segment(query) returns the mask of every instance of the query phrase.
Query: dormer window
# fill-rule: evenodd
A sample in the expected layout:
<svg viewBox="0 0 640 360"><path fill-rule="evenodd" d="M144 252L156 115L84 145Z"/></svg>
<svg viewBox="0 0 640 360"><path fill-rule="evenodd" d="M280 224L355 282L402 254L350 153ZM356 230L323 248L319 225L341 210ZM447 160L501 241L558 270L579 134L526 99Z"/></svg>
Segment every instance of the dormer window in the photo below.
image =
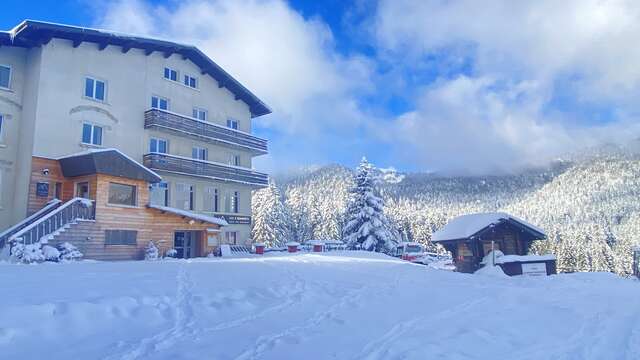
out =
<svg viewBox="0 0 640 360"><path fill-rule="evenodd" d="M164 69L164 78L173 81L178 81L178 71L173 69L166 67Z"/></svg>

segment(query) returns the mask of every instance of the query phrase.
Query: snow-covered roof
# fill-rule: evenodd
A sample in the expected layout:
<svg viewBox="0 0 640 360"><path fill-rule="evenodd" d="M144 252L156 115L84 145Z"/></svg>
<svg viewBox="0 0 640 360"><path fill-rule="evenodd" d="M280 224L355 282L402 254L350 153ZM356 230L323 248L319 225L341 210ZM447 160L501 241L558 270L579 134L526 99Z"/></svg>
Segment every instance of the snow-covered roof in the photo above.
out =
<svg viewBox="0 0 640 360"><path fill-rule="evenodd" d="M116 170L109 166L119 157L122 159L127 161L137 169L148 175L144 178L151 182L158 182L162 180L161 176L116 148L102 148L98 149L91 149L59 157L55 159L59 161L63 167L63 171L64 173L65 160L69 160L77 158L81 158L93 156L93 162L99 161L96 155L110 153L116 154L117 158L103 158L104 162L103 166L99 166L99 164L92 164L88 167L84 166L80 168L74 167L76 172L79 171L82 173L73 174L74 176L83 175L88 171L91 172L100 172L100 169L111 175L118 175L118 174L111 173Z"/></svg>
<svg viewBox="0 0 640 360"><path fill-rule="evenodd" d="M544 230L512 215L502 212L492 212L488 213L478 213L459 216L451 220L441 229L433 233L431 241L435 242L468 238L473 236L480 231L491 225L498 224L503 221L512 221L530 229L546 237Z"/></svg>
<svg viewBox="0 0 640 360"><path fill-rule="evenodd" d="M228 222L223 219L204 215L185 210L170 207L155 205L148 205L148 207L154 209L165 212L190 218L195 220L202 221L214 224L221 226L228 226Z"/></svg>
<svg viewBox="0 0 640 360"><path fill-rule="evenodd" d="M218 82L219 86L224 87L234 94L236 100L241 100L246 103L253 118L271 113L271 109L261 100L195 46L144 36L140 36L99 29L66 25L56 23L31 20L25 20L9 31L0 33L0 46L5 45L25 47L37 47L47 43L53 38L71 40L75 48L83 42L97 43L101 51L109 45L121 47L123 54L134 48L144 50L145 55L150 55L154 52L163 53L165 58L173 54L180 54L184 59L188 59L201 69L202 74L208 74Z"/></svg>
<svg viewBox="0 0 640 360"><path fill-rule="evenodd" d="M495 259L496 264L501 264L513 262L525 262L540 261L544 261L555 260L556 256L552 254L545 255L523 255L525 256L517 255L504 255L499 257Z"/></svg>
<svg viewBox="0 0 640 360"><path fill-rule="evenodd" d="M398 246L420 246L422 245L416 242L400 242Z"/></svg>

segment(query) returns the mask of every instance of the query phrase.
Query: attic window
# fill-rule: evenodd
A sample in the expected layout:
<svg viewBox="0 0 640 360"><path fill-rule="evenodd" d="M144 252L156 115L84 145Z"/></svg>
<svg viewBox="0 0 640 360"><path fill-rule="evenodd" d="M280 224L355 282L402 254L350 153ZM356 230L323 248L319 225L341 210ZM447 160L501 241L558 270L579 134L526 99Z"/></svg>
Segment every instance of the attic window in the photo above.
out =
<svg viewBox="0 0 640 360"><path fill-rule="evenodd" d="M197 78L188 75L184 75L184 85L195 89L196 87L197 89Z"/></svg>
<svg viewBox="0 0 640 360"><path fill-rule="evenodd" d="M176 70L166 67L164 69L164 78L173 81L178 81L178 73Z"/></svg>

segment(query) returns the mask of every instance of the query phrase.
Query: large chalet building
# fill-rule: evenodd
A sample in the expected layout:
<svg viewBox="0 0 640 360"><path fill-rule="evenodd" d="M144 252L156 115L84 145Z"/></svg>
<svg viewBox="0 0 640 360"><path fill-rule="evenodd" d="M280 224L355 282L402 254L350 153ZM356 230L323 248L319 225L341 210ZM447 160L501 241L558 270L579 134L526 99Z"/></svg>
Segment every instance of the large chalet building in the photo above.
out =
<svg viewBox="0 0 640 360"><path fill-rule="evenodd" d="M250 242L251 191L268 184L267 174L252 170L252 158L267 153L267 141L251 134L252 119L270 113L270 109L257 97L194 46L92 29L27 20L7 32L0 32L0 233L0 247L10 240L30 238L35 241L44 237L55 240L82 239L94 249L91 257L116 259L139 258L146 241L155 239L165 248L178 248L182 257L200 256L223 243L245 245ZM83 212L82 218L64 220L61 214L86 205L85 197L93 202L92 210Z"/></svg>

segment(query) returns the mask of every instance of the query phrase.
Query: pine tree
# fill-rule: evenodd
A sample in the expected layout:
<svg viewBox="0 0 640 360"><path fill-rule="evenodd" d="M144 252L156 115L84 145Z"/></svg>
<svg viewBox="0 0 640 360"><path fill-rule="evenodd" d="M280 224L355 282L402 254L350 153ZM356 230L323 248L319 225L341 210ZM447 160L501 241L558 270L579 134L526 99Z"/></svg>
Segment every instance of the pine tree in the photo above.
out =
<svg viewBox="0 0 640 360"><path fill-rule="evenodd" d="M351 197L347 208L346 215L347 220L342 232L343 238L346 242L348 248L353 249L359 248L370 251L385 252L389 251L394 247L397 242L397 235L384 213L384 201L376 194L376 179L373 172L373 168L364 157L358 167L354 179L354 185L350 193Z"/></svg>
<svg viewBox="0 0 640 360"><path fill-rule="evenodd" d="M276 186L274 182L270 182L269 187L257 191L253 198L254 204L253 213L254 221L252 231L253 241L264 243L267 247L282 246L291 240L290 232L291 226L287 210L282 201L279 190Z"/></svg>

